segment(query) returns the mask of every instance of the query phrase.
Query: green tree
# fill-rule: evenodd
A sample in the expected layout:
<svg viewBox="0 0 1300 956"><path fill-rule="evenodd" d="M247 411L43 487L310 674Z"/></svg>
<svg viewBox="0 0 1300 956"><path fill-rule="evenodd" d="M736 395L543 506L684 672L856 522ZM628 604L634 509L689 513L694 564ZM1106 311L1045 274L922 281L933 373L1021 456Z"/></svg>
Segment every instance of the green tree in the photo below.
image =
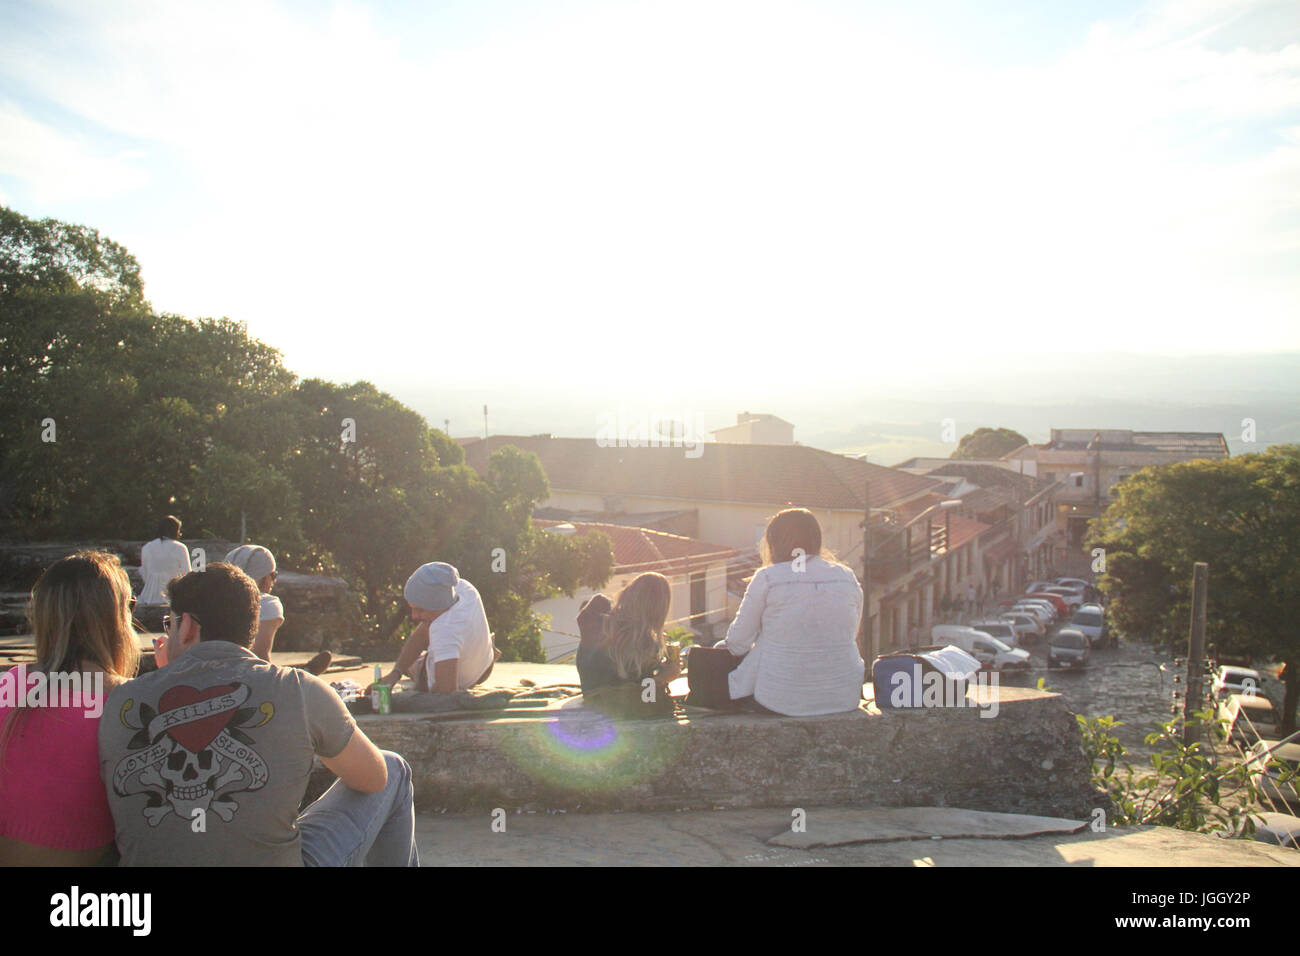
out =
<svg viewBox="0 0 1300 956"><path fill-rule="evenodd" d="M962 437L957 448L951 455L951 459L979 459L998 458L1026 444L1028 440L1016 431L1005 428L993 428L981 427Z"/></svg>
<svg viewBox="0 0 1300 956"><path fill-rule="evenodd" d="M139 264L124 248L87 227L27 218L0 206L0 530L17 537L142 536L163 513L178 513L192 531L236 539L243 519L250 537L273 548L287 567L344 574L358 590L375 634L390 636L406 615L400 589L412 570L431 559L449 561L479 587L507 659L540 659L540 629L529 608L535 600L606 582L613 564L608 539L570 540L534 529L529 515L550 493L537 457L509 447L494 454L485 477L466 467L461 447L397 400L365 381L343 386L315 379L297 382L277 351L251 337L241 322L154 315L144 299ZM43 440L52 419L56 441Z"/></svg>
<svg viewBox="0 0 1300 956"><path fill-rule="evenodd" d="M1269 658L1286 663L1283 729L1293 728L1300 691L1300 635L1288 617L1300 601L1300 446L1286 445L1233 459L1189 462L1143 469L1116 486L1113 501L1091 528L1086 546L1104 548L1107 571L1100 584L1112 598L1110 612L1113 624L1123 632L1147 635L1157 642L1174 648L1184 647L1191 613L1191 581L1194 562L1208 562L1207 638L1224 652Z"/></svg>
<svg viewBox="0 0 1300 956"><path fill-rule="evenodd" d="M506 445L489 458L487 478L473 514L444 539L446 555L479 590L505 660L541 660L540 629L530 608L534 602L562 594L573 594L578 587L600 587L608 580L613 568L612 545L604 534L570 538L536 528L529 519L533 509L550 494L545 474L535 454Z"/></svg>

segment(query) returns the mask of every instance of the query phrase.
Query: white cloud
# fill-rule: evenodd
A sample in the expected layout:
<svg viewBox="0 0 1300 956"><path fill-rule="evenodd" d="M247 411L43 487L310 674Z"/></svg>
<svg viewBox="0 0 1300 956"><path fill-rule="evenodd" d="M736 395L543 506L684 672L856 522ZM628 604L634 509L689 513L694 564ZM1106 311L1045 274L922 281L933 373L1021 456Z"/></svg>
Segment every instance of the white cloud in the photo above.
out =
<svg viewBox="0 0 1300 956"><path fill-rule="evenodd" d="M558 356L615 379L627 377L611 355L687 383L704 372L769 377L775 356L813 374L853 375L882 356L916 356L917 343L963 355L1034 343L1044 330L1073 325L1131 348L1172 348L1189 332L1227 343L1246 326L1263 345L1300 345L1292 328L1300 288L1267 258L1295 254L1300 146L1269 134L1300 106L1300 37L1280 46L1270 25L1278 4L1216 1L1155 5L1142 18L1095 28L1058 62L1034 70L958 66L931 53L924 38L862 30L805 4L665 3L616 7L412 58L360 5L340 4L327 17L300 18L272 5L65 4L81 57L0 39L0 60L61 106L144 143L166 143L215 200L201 222L169 220L133 243L156 305L247 318L254 332L284 347L296 368L348 361L366 373L409 358L426 329L431 355L455 331L484 337L484 356L445 375L480 378L486 371L539 376ZM24 134L27 174L47 184L129 180L132 161L100 157L101 176L87 176L86 152ZM65 151L83 164L42 169L34 158Z"/></svg>
<svg viewBox="0 0 1300 956"><path fill-rule="evenodd" d="M108 156L83 137L63 133L29 116L11 102L0 100L0 172L23 181L38 202L64 202L108 197L128 193L149 183L148 173L139 163L141 153L122 153Z"/></svg>

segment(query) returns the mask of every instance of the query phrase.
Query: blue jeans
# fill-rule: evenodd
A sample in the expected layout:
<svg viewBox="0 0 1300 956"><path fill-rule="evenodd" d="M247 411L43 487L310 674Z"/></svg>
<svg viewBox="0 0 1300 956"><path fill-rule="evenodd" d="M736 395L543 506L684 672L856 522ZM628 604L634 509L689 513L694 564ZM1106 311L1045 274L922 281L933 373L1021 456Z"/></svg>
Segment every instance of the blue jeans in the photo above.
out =
<svg viewBox="0 0 1300 956"><path fill-rule="evenodd" d="M339 780L301 813L297 821L304 865L311 867L378 866L419 866L418 851L414 837L413 785L410 765L398 754L381 750L387 766L387 785L379 793L367 794L355 791Z"/></svg>

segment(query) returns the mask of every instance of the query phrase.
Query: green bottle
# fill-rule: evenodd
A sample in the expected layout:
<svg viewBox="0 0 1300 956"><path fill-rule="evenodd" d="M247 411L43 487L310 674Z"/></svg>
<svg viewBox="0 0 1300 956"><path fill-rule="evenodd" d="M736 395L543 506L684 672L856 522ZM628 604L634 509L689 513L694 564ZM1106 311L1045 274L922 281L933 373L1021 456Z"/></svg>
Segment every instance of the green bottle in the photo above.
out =
<svg viewBox="0 0 1300 956"><path fill-rule="evenodd" d="M377 663L374 667L374 682L371 688L371 697L372 713L387 715L391 713L391 687L382 681L382 667Z"/></svg>

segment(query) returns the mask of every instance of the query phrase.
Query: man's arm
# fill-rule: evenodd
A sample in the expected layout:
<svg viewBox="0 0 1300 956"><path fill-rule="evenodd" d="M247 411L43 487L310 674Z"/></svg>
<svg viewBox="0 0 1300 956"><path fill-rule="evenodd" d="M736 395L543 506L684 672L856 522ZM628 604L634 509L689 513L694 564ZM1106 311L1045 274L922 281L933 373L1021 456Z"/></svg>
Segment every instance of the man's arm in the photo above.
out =
<svg viewBox="0 0 1300 956"><path fill-rule="evenodd" d="M259 621L258 631L253 642L252 650L255 655L268 663L276 632L283 622L284 618Z"/></svg>
<svg viewBox="0 0 1300 956"><path fill-rule="evenodd" d="M384 759L380 751L358 726L343 750L332 758L321 757L321 762L351 789L364 793L376 793L384 789L387 783L387 771Z"/></svg>
<svg viewBox="0 0 1300 956"><path fill-rule="evenodd" d="M459 658L455 658L437 662L433 666L433 674L434 680L430 690L439 693L455 693L458 689Z"/></svg>

